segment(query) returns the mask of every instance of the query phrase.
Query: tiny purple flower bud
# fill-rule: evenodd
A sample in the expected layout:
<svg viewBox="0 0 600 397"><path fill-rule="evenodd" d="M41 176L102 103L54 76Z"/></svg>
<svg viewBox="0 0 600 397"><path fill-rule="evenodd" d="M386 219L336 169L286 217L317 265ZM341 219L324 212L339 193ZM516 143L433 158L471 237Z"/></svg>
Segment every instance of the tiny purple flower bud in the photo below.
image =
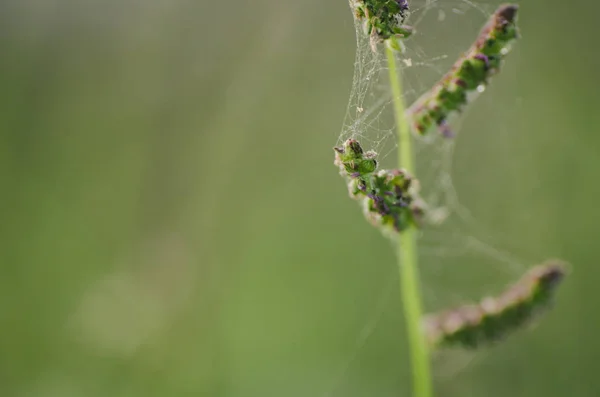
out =
<svg viewBox="0 0 600 397"><path fill-rule="evenodd" d="M474 56L475 60L476 59L483 61L485 65L485 69L488 70L489 68L489 59L486 55L482 53L479 53Z"/></svg>
<svg viewBox="0 0 600 397"><path fill-rule="evenodd" d="M441 134L446 138L451 139L449 138L454 138L455 134L454 133L446 122L442 122L439 126Z"/></svg>
<svg viewBox="0 0 600 397"><path fill-rule="evenodd" d="M396 0L400 8L401 12L404 12L408 10L409 8L408 0Z"/></svg>

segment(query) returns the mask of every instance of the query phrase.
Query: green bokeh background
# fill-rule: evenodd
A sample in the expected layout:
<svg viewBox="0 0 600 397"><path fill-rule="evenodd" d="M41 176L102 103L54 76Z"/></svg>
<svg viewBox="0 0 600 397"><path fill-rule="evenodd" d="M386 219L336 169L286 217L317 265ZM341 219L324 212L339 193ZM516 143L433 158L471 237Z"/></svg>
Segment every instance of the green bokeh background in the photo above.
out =
<svg viewBox="0 0 600 397"><path fill-rule="evenodd" d="M393 250L377 231L368 227L332 165L332 149L341 128L352 79L355 44L351 15L345 0L168 1L12 0L0 2L0 324L0 396L109 396L348 396L410 396L409 370ZM451 171L460 200L478 222L461 226L461 236L487 240L528 266L549 257L562 257L574 265L554 310L531 330L514 335L505 344L478 354L453 353L435 356L437 396L593 396L600 395L597 287L600 246L595 240L600 212L597 205L600 156L598 72L600 61L593 38L600 6L590 1L522 0L521 11L522 37L504 70L461 123ZM468 240L443 235L443 228L423 251L422 270L428 309L498 291L520 273L501 261L499 252L457 255L432 254L436 245L450 249ZM423 19L415 43L427 56L449 55L432 63L441 71L467 46L486 18L461 1L440 1L447 20ZM382 308L369 338L358 348L355 339ZM477 3L490 13L498 3ZM422 79L433 79L431 69L424 66ZM418 163L425 171L428 157Z"/></svg>

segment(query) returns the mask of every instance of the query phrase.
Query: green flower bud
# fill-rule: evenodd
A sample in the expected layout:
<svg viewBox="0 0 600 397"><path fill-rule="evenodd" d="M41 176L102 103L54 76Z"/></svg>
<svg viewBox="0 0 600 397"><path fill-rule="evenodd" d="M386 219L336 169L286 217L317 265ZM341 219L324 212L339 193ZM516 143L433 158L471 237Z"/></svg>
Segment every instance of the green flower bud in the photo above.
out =
<svg viewBox="0 0 600 397"><path fill-rule="evenodd" d="M403 24L407 17L409 8L407 0L351 0L350 3L357 20L362 23L364 32L371 37L371 43L374 50L377 44L384 41L392 48L398 51L404 50L399 40L405 39L412 35L414 31L411 27Z"/></svg>
<svg viewBox="0 0 600 397"><path fill-rule="evenodd" d="M413 225L418 225L423 211L418 194L418 185L412 177L404 170L380 170L375 172L377 168L376 153L372 151L365 152L359 143L353 139L349 139L340 147L335 148L335 163L340 169L340 174L347 179L350 196L362 202L365 215L371 223L387 232L398 233Z"/></svg>

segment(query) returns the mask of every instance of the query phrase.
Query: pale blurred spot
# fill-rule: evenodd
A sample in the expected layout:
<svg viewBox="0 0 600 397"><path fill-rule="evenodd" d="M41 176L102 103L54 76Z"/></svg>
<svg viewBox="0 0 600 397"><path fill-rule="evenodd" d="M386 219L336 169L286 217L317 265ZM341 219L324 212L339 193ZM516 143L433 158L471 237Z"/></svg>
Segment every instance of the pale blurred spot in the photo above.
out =
<svg viewBox="0 0 600 397"><path fill-rule="evenodd" d="M81 389L74 379L66 377L65 375L56 373L45 373L27 387L25 391L19 394L20 397L84 397L85 393Z"/></svg>
<svg viewBox="0 0 600 397"><path fill-rule="evenodd" d="M82 297L79 305L71 319L69 326L75 333L77 339L87 347L112 356L129 356L145 345L151 345L157 341L189 300L195 278L187 250L181 241L170 236L147 242L126 264L122 269L94 283Z"/></svg>
<svg viewBox="0 0 600 397"><path fill-rule="evenodd" d="M446 17L446 14L444 10L440 9L438 11L438 21L441 22L445 21Z"/></svg>

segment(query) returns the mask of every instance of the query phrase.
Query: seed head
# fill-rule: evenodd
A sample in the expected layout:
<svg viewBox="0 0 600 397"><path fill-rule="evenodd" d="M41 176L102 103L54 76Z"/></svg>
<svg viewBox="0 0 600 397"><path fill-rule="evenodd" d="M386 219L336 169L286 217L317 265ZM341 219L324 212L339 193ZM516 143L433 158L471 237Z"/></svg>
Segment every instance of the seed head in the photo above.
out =
<svg viewBox="0 0 600 397"><path fill-rule="evenodd" d="M510 3L499 7L490 18L469 50L457 61L449 72L429 91L424 94L408 109L407 113L412 122L414 131L422 135L427 133L436 125L446 136L448 130L446 124L448 119L452 114L461 112L471 98L488 84L490 77L499 72L502 62L509 51L511 42L518 37L516 19L518 7Z"/></svg>
<svg viewBox="0 0 600 397"><path fill-rule="evenodd" d="M459 307L436 314L426 316L423 323L425 331L431 343L436 346L460 346L468 348L475 348L493 343L504 338L513 331L529 323L550 305L556 288L566 274L566 264L556 260L551 260L528 271L522 278L496 298L489 297L485 298L477 305L471 304Z"/></svg>
<svg viewBox="0 0 600 397"><path fill-rule="evenodd" d="M359 142L353 139L348 139L342 146L334 148L335 154L335 164L340 168L340 174L347 179L350 196L362 202L366 218L374 225L392 233L400 232L412 225L417 225L422 217L423 206L418 195L418 183L404 170L377 170L376 152L370 151L365 152Z"/></svg>
<svg viewBox="0 0 600 397"><path fill-rule="evenodd" d="M376 45L381 42L391 40L392 47L400 50L401 46L396 39L405 39L412 35L413 30L410 26L403 25L408 15L409 7L408 0L350 0L350 4L358 21L362 22L365 33L371 37L372 48L376 51Z"/></svg>

